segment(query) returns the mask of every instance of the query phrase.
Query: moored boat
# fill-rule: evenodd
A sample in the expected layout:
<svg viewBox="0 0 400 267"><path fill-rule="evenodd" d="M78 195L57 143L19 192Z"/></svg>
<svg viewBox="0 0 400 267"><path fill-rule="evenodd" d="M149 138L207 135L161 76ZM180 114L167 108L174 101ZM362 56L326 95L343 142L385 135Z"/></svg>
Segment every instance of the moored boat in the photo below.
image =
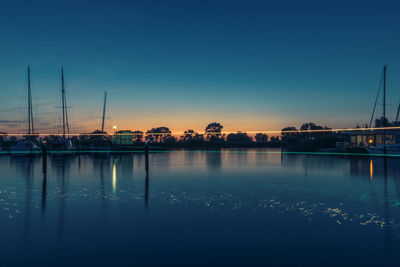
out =
<svg viewBox="0 0 400 267"><path fill-rule="evenodd" d="M381 119L376 119L380 123L375 122L375 128L373 132L368 133L368 142L365 148L371 154L385 154L400 155L400 151L399 134L398 130L391 128L386 128L388 127L395 126L399 125L400 104L399 104L395 121L391 124L388 120L386 116L386 66L384 66L383 71L383 76L381 82L383 82L383 94L382 98L383 108L383 113ZM380 87L376 98L374 107L369 126L371 128L375 110L379 95L380 91ZM378 144L376 141L380 140Z"/></svg>
<svg viewBox="0 0 400 267"><path fill-rule="evenodd" d="M15 145L10 148L10 151L11 155L16 156L24 156L38 154L42 152L42 149L32 141L24 140L22 140Z"/></svg>
<svg viewBox="0 0 400 267"><path fill-rule="evenodd" d="M10 148L10 152L12 155L19 156L23 156L41 153L42 149L36 143L37 133L35 133L33 115L32 100L31 91L30 68L30 66L28 66L27 75L28 73L28 132L26 136L24 137L25 139L20 141L15 145Z"/></svg>
<svg viewBox="0 0 400 267"><path fill-rule="evenodd" d="M368 152L368 153L373 154L395 154L400 155L400 144L398 143L394 144L380 144L376 146L369 146L366 148ZM385 148L386 146L386 150L385 152Z"/></svg>

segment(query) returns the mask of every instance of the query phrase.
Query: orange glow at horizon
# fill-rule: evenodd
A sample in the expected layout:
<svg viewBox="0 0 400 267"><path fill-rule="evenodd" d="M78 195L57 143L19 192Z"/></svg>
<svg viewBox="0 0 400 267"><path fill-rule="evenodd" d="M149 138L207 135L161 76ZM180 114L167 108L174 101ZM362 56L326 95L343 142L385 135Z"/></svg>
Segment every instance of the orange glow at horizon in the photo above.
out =
<svg viewBox="0 0 400 267"><path fill-rule="evenodd" d="M110 113L110 118L106 120L104 131L111 134L117 130L112 126L117 126L118 130L128 130L135 131L139 130L145 132L157 127L168 127L171 131L173 135L180 135L186 130L191 129L198 133L204 133L206 126L212 122L220 122L223 126L222 133L226 134L239 132L238 131L253 135L257 133L265 133L271 136L280 136L282 128L290 126L299 127L304 123L310 121L301 119L295 117L289 118L286 116L272 112L268 115L260 113L248 111L240 112L232 112L204 110L197 113L177 111L173 109L169 110L161 109L152 109L144 111L127 112L126 107L115 107ZM70 135L76 135L84 133L90 133L101 128L101 119L95 119L90 115L91 111L87 110L79 115L73 114L69 117ZM43 135L56 135L61 133L60 122L52 123L53 119L49 116L42 116L37 118L35 125L37 125L35 131ZM6 132L10 135L25 135L25 123L21 122L18 126L10 127L0 125L0 132ZM350 127L352 126L344 124L339 125L336 121L327 124L332 128L337 127ZM322 122L317 119L310 119L318 125L326 125L327 122Z"/></svg>
<svg viewBox="0 0 400 267"><path fill-rule="evenodd" d="M282 133L300 133L323 132L334 132L357 131L363 131L384 130L382 129L389 130L400 130L400 126L396 126L394 127L386 127L364 128L340 128L332 129L310 130L290 130L286 131L278 130L270 130L248 131L226 131L216 132L216 134L225 134L236 133L240 132L249 134L266 133L264 134L270 133L274 133L279 136ZM51 133L36 133L32 134L20 133L6 133L4 134L0 133L0 136L8 136L6 135L14 136L12 135L18 136L39 135L43 136L44 135L61 135L63 134ZM100 133L70 133L65 135L73 136L80 135L104 135ZM180 132L162 133L151 133L151 135L155 135L159 134L160 135L166 134L177 135L181 135L185 133L181 130ZM200 131L197 133L204 133L204 131ZM146 135L146 131L142 132Z"/></svg>

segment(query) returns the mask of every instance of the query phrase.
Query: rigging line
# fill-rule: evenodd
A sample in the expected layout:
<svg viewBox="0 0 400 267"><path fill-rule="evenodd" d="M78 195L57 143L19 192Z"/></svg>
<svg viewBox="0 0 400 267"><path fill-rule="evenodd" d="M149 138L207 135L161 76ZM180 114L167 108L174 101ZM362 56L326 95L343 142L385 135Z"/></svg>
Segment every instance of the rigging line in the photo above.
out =
<svg viewBox="0 0 400 267"><path fill-rule="evenodd" d="M106 105L107 96L107 92L105 90L104 95L104 102L103 109L102 124L102 132L104 132L104 123L105 119Z"/></svg>
<svg viewBox="0 0 400 267"><path fill-rule="evenodd" d="M399 103L398 107L395 121L395 125L397 125L398 121L398 119L400 111L400 100Z"/></svg>
<svg viewBox="0 0 400 267"><path fill-rule="evenodd" d="M388 90L389 95L389 99L393 102L386 105L390 106L389 107L389 109L392 120L389 120L393 122L397 121L395 119L397 116L397 111L398 107L397 103L398 99L398 91L397 93L395 89L394 91L392 87L391 86L392 90Z"/></svg>
<svg viewBox="0 0 400 267"><path fill-rule="evenodd" d="M371 129L372 123L374 116L375 111L378 99L382 85L383 79L383 73L382 75L378 89L378 91L375 101L373 110L369 125L369 129L370 127Z"/></svg>
<svg viewBox="0 0 400 267"><path fill-rule="evenodd" d="M32 133L33 135L35 132L34 126L33 113L32 95L31 85L30 72L30 66L29 68L29 86L29 108L28 112L30 117L29 122L30 120L30 126L29 126Z"/></svg>
<svg viewBox="0 0 400 267"><path fill-rule="evenodd" d="M69 126L68 111L66 103L66 97L64 94L64 105L65 111L66 123L67 133L69 136L70 131Z"/></svg>
<svg viewBox="0 0 400 267"><path fill-rule="evenodd" d="M33 111L32 98L32 94L31 92L30 101L30 108L31 124L32 131L33 135L35 133L34 122Z"/></svg>

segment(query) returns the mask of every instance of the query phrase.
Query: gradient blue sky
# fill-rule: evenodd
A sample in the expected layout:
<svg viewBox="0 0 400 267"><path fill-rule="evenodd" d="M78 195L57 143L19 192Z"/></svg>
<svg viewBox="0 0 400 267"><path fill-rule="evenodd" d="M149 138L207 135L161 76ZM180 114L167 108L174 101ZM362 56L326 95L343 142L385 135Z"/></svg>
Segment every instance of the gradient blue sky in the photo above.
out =
<svg viewBox="0 0 400 267"><path fill-rule="evenodd" d="M26 66L31 65L35 120L40 132L59 132L59 109L55 108L60 98L60 66L64 65L72 131L77 132L99 128L103 91L107 89L109 96L107 131L117 124L119 129L145 130L158 126L167 126L176 131L192 128L201 132L209 121L220 121L228 131L241 130L251 131L280 129L285 126L298 126L307 120L334 127L349 127L368 122L384 64L388 65L388 91L389 117L393 119L400 97L400 1L172 1L2 1L0 8L0 131L19 132L24 129L26 90Z"/></svg>

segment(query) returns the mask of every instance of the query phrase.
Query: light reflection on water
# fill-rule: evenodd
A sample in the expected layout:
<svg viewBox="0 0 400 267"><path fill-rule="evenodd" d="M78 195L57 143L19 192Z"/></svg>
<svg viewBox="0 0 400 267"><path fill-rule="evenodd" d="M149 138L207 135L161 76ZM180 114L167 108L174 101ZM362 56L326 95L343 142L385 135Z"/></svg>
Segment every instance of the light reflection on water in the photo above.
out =
<svg viewBox="0 0 400 267"><path fill-rule="evenodd" d="M392 158L351 157L255 153L249 149L247 153L221 150L212 152L179 151L164 153L150 153L147 161L143 153L81 155L66 157L56 156L24 158L4 156L0 157L0 232L3 237L0 241L0 248L4 253L3 263L59 265L114 264L207 264L212 265L229 264L307 264L346 263L399 263L399 256L394 252L400 248L400 159Z"/></svg>

